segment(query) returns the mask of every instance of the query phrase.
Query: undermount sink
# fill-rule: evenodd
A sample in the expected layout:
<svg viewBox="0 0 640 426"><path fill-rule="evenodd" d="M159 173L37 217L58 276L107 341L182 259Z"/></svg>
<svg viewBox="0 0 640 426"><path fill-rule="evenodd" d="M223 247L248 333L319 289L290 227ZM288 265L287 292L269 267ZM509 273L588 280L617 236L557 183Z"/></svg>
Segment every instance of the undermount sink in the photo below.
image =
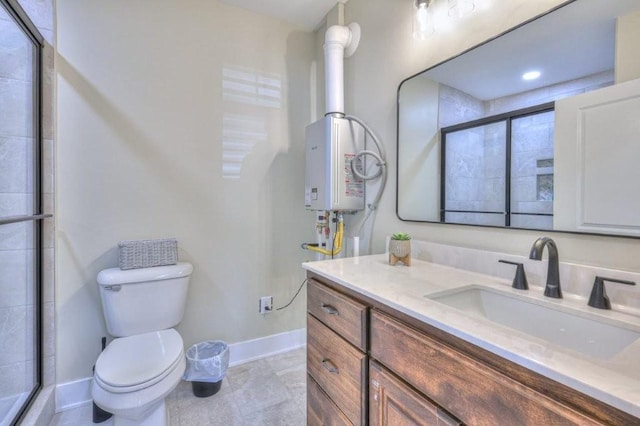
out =
<svg viewBox="0 0 640 426"><path fill-rule="evenodd" d="M631 326L625 327L623 323L619 324L612 320L604 322L597 317L584 312L565 310L545 301L531 299L530 301L512 294L504 293L489 287L469 286L425 297L472 315L483 318L506 327L513 329L578 352L584 355L604 360L609 359L640 338L640 326L633 330Z"/></svg>

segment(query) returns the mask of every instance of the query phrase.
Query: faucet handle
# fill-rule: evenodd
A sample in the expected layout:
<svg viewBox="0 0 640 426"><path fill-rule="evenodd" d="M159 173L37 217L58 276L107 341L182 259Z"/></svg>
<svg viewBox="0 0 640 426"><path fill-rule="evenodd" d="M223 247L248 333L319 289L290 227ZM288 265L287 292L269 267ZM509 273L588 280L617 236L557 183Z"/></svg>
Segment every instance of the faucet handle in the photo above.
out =
<svg viewBox="0 0 640 426"><path fill-rule="evenodd" d="M521 290L528 290L528 283L523 263L514 262L505 260L499 260L500 263L504 263L518 266L516 269L516 274L513 281L512 286L513 288Z"/></svg>
<svg viewBox="0 0 640 426"><path fill-rule="evenodd" d="M630 285L636 285L636 283L632 281L609 278L604 277L596 276L590 297L587 305L597 308L610 310L611 306L610 301L606 293L606 290L604 285L604 281L612 282Z"/></svg>

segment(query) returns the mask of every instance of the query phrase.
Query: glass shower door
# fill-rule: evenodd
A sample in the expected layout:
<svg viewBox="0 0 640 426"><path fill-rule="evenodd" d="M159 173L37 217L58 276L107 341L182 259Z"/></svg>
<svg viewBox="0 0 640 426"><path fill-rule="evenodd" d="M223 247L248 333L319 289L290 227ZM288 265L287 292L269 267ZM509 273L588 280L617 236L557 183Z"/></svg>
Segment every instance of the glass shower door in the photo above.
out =
<svg viewBox="0 0 640 426"><path fill-rule="evenodd" d="M42 218L41 212L39 176L40 118L40 61L39 42L20 17L19 8L13 0L0 0L0 425L15 424L39 389L41 364L40 358L40 230Z"/></svg>

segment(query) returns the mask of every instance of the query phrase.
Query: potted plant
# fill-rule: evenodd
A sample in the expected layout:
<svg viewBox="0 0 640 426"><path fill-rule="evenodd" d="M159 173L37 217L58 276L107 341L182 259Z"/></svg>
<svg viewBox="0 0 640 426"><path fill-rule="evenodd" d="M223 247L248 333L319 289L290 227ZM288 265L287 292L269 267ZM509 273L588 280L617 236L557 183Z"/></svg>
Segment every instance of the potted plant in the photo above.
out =
<svg viewBox="0 0 640 426"><path fill-rule="evenodd" d="M411 237L406 233L401 232L392 234L389 244L389 263L394 266L399 261L407 266L411 266Z"/></svg>

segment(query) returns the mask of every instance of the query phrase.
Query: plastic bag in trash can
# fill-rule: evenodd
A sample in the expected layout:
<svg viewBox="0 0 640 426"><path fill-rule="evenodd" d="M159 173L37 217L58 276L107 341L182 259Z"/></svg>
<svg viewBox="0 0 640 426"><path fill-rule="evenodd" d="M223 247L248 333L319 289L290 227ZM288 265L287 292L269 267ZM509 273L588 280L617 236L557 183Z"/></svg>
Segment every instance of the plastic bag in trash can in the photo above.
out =
<svg viewBox="0 0 640 426"><path fill-rule="evenodd" d="M206 341L194 345L189 348L186 353L187 364L183 379L187 381L210 382L217 382L221 380L225 377L229 362L229 349L227 344L222 341Z"/></svg>

